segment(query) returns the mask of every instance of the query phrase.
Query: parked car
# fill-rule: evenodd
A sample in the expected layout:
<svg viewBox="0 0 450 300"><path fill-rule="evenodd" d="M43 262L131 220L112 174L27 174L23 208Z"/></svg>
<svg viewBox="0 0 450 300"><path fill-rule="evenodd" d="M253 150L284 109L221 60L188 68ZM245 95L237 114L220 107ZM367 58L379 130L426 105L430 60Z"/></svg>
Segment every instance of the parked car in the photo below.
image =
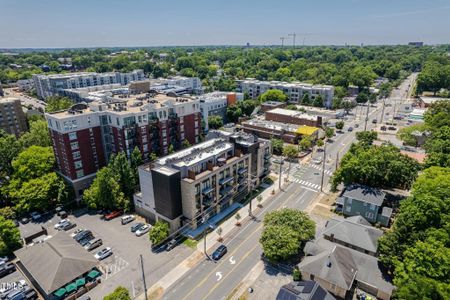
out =
<svg viewBox="0 0 450 300"><path fill-rule="evenodd" d="M216 261L220 259L222 257L227 253L227 247L225 245L221 245L213 252L212 257L212 259Z"/></svg>
<svg viewBox="0 0 450 300"><path fill-rule="evenodd" d="M68 216L68 213L65 211L60 211L59 213L58 211L58 216L59 216L64 219L65 218L69 217Z"/></svg>
<svg viewBox="0 0 450 300"><path fill-rule="evenodd" d="M42 217L41 214L40 214L37 212L33 212L31 213L30 214L31 218L33 221L37 221Z"/></svg>
<svg viewBox="0 0 450 300"><path fill-rule="evenodd" d="M149 231L151 227L149 224L146 224L140 228L135 232L136 236L138 236L138 237L143 235Z"/></svg>
<svg viewBox="0 0 450 300"><path fill-rule="evenodd" d="M92 233L90 230L84 230L74 236L74 239L78 242L86 237L93 234Z"/></svg>
<svg viewBox="0 0 450 300"><path fill-rule="evenodd" d="M316 158L312 159L312 162L315 164L321 164L322 163L322 159L320 158Z"/></svg>
<svg viewBox="0 0 450 300"><path fill-rule="evenodd" d="M56 224L54 226L55 229L59 229L64 225L70 222L68 219L63 219L61 220Z"/></svg>
<svg viewBox="0 0 450 300"><path fill-rule="evenodd" d="M384 125L380 127L381 132L382 131L386 131L387 130L386 125L385 127Z"/></svg>
<svg viewBox="0 0 450 300"><path fill-rule="evenodd" d="M61 226L60 229L61 230L67 231L75 227L76 227L76 223L72 222L70 222L70 221L66 223Z"/></svg>
<svg viewBox="0 0 450 300"><path fill-rule="evenodd" d="M16 269L15 265L12 263L5 263L0 266L0 278L5 276L15 271Z"/></svg>
<svg viewBox="0 0 450 300"><path fill-rule="evenodd" d="M85 230L81 228L79 228L77 229L69 235L74 238L75 236Z"/></svg>
<svg viewBox="0 0 450 300"><path fill-rule="evenodd" d="M169 241L166 246L166 251L169 251L173 249L177 244L177 240L173 239Z"/></svg>
<svg viewBox="0 0 450 300"><path fill-rule="evenodd" d="M393 131L397 129L397 128L393 126L389 126L388 129L388 130L392 130Z"/></svg>
<svg viewBox="0 0 450 300"><path fill-rule="evenodd" d="M106 247L95 254L94 257L99 260L102 260L108 257L113 253L110 247Z"/></svg>
<svg viewBox="0 0 450 300"><path fill-rule="evenodd" d="M114 211L110 213L104 215L104 219L107 220L111 220L121 215L122 215L122 211L118 210L117 210L115 211Z"/></svg>
<svg viewBox="0 0 450 300"><path fill-rule="evenodd" d="M5 299L8 300L22 300L26 299L25 293L20 289L16 289L14 290L13 290L7 295Z"/></svg>
<svg viewBox="0 0 450 300"><path fill-rule="evenodd" d="M350 132L354 131L353 130L353 127L348 127L347 131Z"/></svg>
<svg viewBox="0 0 450 300"><path fill-rule="evenodd" d="M103 244L102 239L96 239L98 240L90 241L85 245L84 244L84 248L88 251L91 251L96 248L102 245Z"/></svg>
<svg viewBox="0 0 450 300"><path fill-rule="evenodd" d="M129 223L135 220L135 217L131 215L128 215L121 217L121 224L124 225Z"/></svg>
<svg viewBox="0 0 450 300"><path fill-rule="evenodd" d="M359 126L359 124L357 123L353 126L356 128L360 127Z"/></svg>
<svg viewBox="0 0 450 300"><path fill-rule="evenodd" d="M140 229L140 228L146 224L143 223L136 223L132 225L131 228L131 232L133 232L133 233Z"/></svg>
<svg viewBox="0 0 450 300"><path fill-rule="evenodd" d="M373 119L372 122L374 124L376 124L377 123L377 119Z"/></svg>
<svg viewBox="0 0 450 300"><path fill-rule="evenodd" d="M30 222L30 219L26 217L22 218L20 222L23 224L26 224Z"/></svg>
<svg viewBox="0 0 450 300"><path fill-rule="evenodd" d="M91 233L91 235L89 235L77 242L80 244L80 245L84 247L86 245L95 238L94 237Z"/></svg>

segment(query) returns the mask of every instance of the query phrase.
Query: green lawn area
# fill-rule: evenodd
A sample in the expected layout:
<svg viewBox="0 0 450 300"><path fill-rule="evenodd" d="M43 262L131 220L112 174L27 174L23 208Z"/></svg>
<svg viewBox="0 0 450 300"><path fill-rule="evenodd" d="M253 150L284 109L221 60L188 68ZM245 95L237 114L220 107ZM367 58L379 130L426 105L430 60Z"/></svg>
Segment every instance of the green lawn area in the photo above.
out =
<svg viewBox="0 0 450 300"><path fill-rule="evenodd" d="M198 242L198 241L190 239L187 239L183 241L183 244L193 249L196 249Z"/></svg>

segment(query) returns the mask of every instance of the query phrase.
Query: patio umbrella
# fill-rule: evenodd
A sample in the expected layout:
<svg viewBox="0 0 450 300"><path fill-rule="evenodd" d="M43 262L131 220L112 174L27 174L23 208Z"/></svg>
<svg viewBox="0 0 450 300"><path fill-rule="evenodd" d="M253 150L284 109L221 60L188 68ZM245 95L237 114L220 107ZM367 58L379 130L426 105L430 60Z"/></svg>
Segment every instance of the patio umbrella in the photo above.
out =
<svg viewBox="0 0 450 300"><path fill-rule="evenodd" d="M77 286L78 287L84 286L86 282L85 279L86 278L79 278L81 279L77 279L75 283Z"/></svg>
<svg viewBox="0 0 450 300"><path fill-rule="evenodd" d="M65 288L68 294L69 293L70 293L76 290L77 288L77 284L75 283L70 283L72 284L68 284Z"/></svg>
<svg viewBox="0 0 450 300"><path fill-rule="evenodd" d="M56 297L60 297L64 296L65 293L66 295L66 291L67 292L65 288L61 288L57 290L54 294Z"/></svg>
<svg viewBox="0 0 450 300"><path fill-rule="evenodd" d="M99 273L97 270L93 270L89 272L87 276L88 278L93 279L94 279L100 275L100 271Z"/></svg>

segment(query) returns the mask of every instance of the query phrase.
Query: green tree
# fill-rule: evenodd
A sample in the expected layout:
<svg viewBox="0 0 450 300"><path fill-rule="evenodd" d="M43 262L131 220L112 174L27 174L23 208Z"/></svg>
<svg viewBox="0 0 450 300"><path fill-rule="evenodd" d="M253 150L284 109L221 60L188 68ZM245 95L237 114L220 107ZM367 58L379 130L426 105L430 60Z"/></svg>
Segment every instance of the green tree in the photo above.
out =
<svg viewBox="0 0 450 300"><path fill-rule="evenodd" d="M427 126L424 124L416 124L402 128L398 131L397 136L398 138L403 141L404 144L411 146L417 146L417 138L412 134L415 132L422 133L426 131L427 131Z"/></svg>
<svg viewBox="0 0 450 300"><path fill-rule="evenodd" d="M341 131L344 127L344 121L339 121L337 122L336 122L335 126L337 130Z"/></svg>
<svg viewBox="0 0 450 300"><path fill-rule="evenodd" d="M328 139L333 137L334 135L334 129L329 127L326 127L325 130L325 135Z"/></svg>
<svg viewBox="0 0 450 300"><path fill-rule="evenodd" d="M129 201L121 190L119 184L116 179L116 177L113 173L108 167L104 167L98 171L96 177L90 187L86 189L83 195L83 199L90 208L95 209L128 209Z"/></svg>
<svg viewBox="0 0 450 300"><path fill-rule="evenodd" d="M281 155L283 151L284 144L282 140L280 139L272 138L271 141L273 153L277 155Z"/></svg>
<svg viewBox="0 0 450 300"><path fill-rule="evenodd" d="M231 122L237 123L239 119L242 115L242 111L241 108L236 105L231 105L227 107L226 116L227 116L227 120Z"/></svg>
<svg viewBox="0 0 450 300"><path fill-rule="evenodd" d="M1 216L0 217L0 255L3 256L7 255L11 255L14 250L20 248L21 244L20 234L19 230L15 225L12 220L8 220Z"/></svg>
<svg viewBox="0 0 450 300"><path fill-rule="evenodd" d="M335 172L332 178L332 187L335 191L339 183L343 183L347 185L354 183L358 183L374 187L394 187L409 188L416 178L420 168L418 163L410 157L401 154L399 149L392 145L374 146L367 147L359 144L353 144L349 152L346 153L342 159L339 169Z"/></svg>
<svg viewBox="0 0 450 300"><path fill-rule="evenodd" d="M422 72L418 75L417 80L417 89L418 93L425 91L432 91L435 96L437 92L442 88L447 88L450 84L450 76L449 67L446 66L437 62L427 62L422 70Z"/></svg>
<svg viewBox="0 0 450 300"><path fill-rule="evenodd" d="M182 143L182 147L183 149L191 147L191 145L187 139L184 139Z"/></svg>
<svg viewBox="0 0 450 300"><path fill-rule="evenodd" d="M50 147L31 146L25 150L20 153L12 163L13 170L13 179L20 182L24 182L44 175L49 173L53 170L55 163L55 159L52 148Z"/></svg>
<svg viewBox="0 0 450 300"><path fill-rule="evenodd" d="M275 101L286 102L288 99L287 95L283 93L283 92L279 90L273 89L274 90L269 90L264 93L261 96L260 94L260 99L262 102L271 101Z"/></svg>
<svg viewBox="0 0 450 300"><path fill-rule="evenodd" d="M37 120L30 124L30 131L25 133L19 138L18 142L22 148L27 148L33 146L49 147L53 145L49 133L46 120Z"/></svg>
<svg viewBox="0 0 450 300"><path fill-rule="evenodd" d="M175 152L175 150L173 144L170 144L168 148L168 154L171 154Z"/></svg>
<svg viewBox="0 0 450 300"><path fill-rule="evenodd" d="M373 143L377 138L377 132L375 131L362 131L356 133L356 138L361 144L362 145L371 146Z"/></svg>
<svg viewBox="0 0 450 300"><path fill-rule="evenodd" d="M311 148L312 146L312 141L310 137L305 137L307 136L303 137L299 143L299 146L302 151L305 151Z"/></svg>
<svg viewBox="0 0 450 300"><path fill-rule="evenodd" d="M47 105L44 110L48 113L64 110L68 109L69 108L74 104L72 100L70 98L66 97L55 96L51 96L46 99Z"/></svg>
<svg viewBox="0 0 450 300"><path fill-rule="evenodd" d="M16 214L14 209L13 208L9 206L5 206L5 207L0 208L0 216L6 218L4 219L8 219L12 220L16 218Z"/></svg>
<svg viewBox="0 0 450 300"><path fill-rule="evenodd" d="M19 154L20 148L19 144L14 136L5 133L2 137L0 132L0 177L4 178L11 175L13 170L12 163L15 157Z"/></svg>
<svg viewBox="0 0 450 300"><path fill-rule="evenodd" d="M317 147L323 147L324 145L324 141L322 139L318 139L316 143Z"/></svg>
<svg viewBox="0 0 450 300"><path fill-rule="evenodd" d="M285 145L283 149L283 155L289 159L289 160L293 160L297 158L299 153L298 149L296 146L292 145Z"/></svg>
<svg viewBox="0 0 450 300"><path fill-rule="evenodd" d="M301 100L301 104L306 105L311 105L311 101L309 93L305 93L302 98Z"/></svg>
<svg viewBox="0 0 450 300"><path fill-rule="evenodd" d="M351 72L349 78L350 82L358 87L360 91L364 88L369 87L377 76L370 67L356 66Z"/></svg>
<svg viewBox="0 0 450 300"><path fill-rule="evenodd" d="M355 99L357 103L367 103L369 100L369 96L367 92L363 91L364 92L360 92L357 96L356 99Z"/></svg>
<svg viewBox="0 0 450 300"><path fill-rule="evenodd" d="M299 210L293 209L285 208L280 210L274 211L267 214L264 219L264 228L260 240L261 245L262 245L265 257L272 261L280 261L285 260L297 254L305 242L314 238L315 232L315 223L309 218L307 214Z"/></svg>
<svg viewBox="0 0 450 300"><path fill-rule="evenodd" d="M127 198L131 200L135 190L137 183L135 182L136 176L136 172L131 166L124 152L120 152L119 154L111 156L110 161L108 167L114 175L116 179L120 186L120 189Z"/></svg>
<svg viewBox="0 0 450 300"><path fill-rule="evenodd" d="M319 95L315 97L313 101L313 106L316 107L323 107L324 105L324 101L322 96L320 95Z"/></svg>
<svg viewBox="0 0 450 300"><path fill-rule="evenodd" d="M131 154L130 159L130 166L133 172L134 177L134 181L135 187L137 187L139 183L139 180L138 167L142 165L143 163L143 161L142 154L137 146L136 146Z"/></svg>
<svg viewBox="0 0 450 300"><path fill-rule="evenodd" d="M104 297L103 300L131 300L131 298L129 292L125 287L119 286L110 294Z"/></svg>
<svg viewBox="0 0 450 300"><path fill-rule="evenodd" d="M221 116L215 115L211 115L213 116L208 116L208 124L211 129L218 129L222 127L223 125L223 121Z"/></svg>
<svg viewBox="0 0 450 300"><path fill-rule="evenodd" d="M153 245L157 245L164 241L164 240L168 238L170 232L168 223L163 221L157 221L150 231L149 234L149 238L152 244Z"/></svg>

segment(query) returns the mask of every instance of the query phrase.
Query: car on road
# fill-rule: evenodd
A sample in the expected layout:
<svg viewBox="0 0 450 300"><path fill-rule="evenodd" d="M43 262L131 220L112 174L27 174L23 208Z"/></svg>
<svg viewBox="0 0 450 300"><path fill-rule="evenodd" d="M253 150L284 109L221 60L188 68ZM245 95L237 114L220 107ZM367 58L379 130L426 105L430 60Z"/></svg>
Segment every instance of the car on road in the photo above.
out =
<svg viewBox="0 0 450 300"><path fill-rule="evenodd" d="M390 126L389 125L388 130L391 130L394 131L398 129L394 126Z"/></svg>
<svg viewBox="0 0 450 300"><path fill-rule="evenodd" d="M212 259L216 261L220 259L222 257L227 253L227 247L225 245L221 245L213 252L212 257Z"/></svg>
<svg viewBox="0 0 450 300"><path fill-rule="evenodd" d="M372 122L374 124L376 124L377 123L377 119L373 119Z"/></svg>
<svg viewBox="0 0 450 300"><path fill-rule="evenodd" d="M72 222L70 222L70 221L66 223L61 226L60 229L61 230L67 231L75 227L76 227L76 223Z"/></svg>
<svg viewBox="0 0 450 300"><path fill-rule="evenodd" d="M40 213L36 212L31 212L33 213L30 213L31 218L33 221L37 221L42 217Z"/></svg>
<svg viewBox="0 0 450 300"><path fill-rule="evenodd" d="M136 223L132 225L130 229L133 233L140 229L140 228L146 224L143 223Z"/></svg>
<svg viewBox="0 0 450 300"><path fill-rule="evenodd" d="M15 265L12 263L5 263L0 266L0 278L5 276L9 274L14 272L16 269Z"/></svg>
<svg viewBox="0 0 450 300"><path fill-rule="evenodd" d="M121 224L124 225L129 223L135 220L135 217L131 215L128 215L121 217Z"/></svg>
<svg viewBox="0 0 450 300"><path fill-rule="evenodd" d="M110 213L104 215L104 219L109 221L110 220L111 220L120 216L121 214L122 216L122 211L118 210L117 210L115 211L114 211Z"/></svg>
<svg viewBox="0 0 450 300"><path fill-rule="evenodd" d="M166 245L166 251L169 251L173 249L177 244L177 240L173 239L169 241Z"/></svg>
<svg viewBox="0 0 450 300"><path fill-rule="evenodd" d="M354 131L353 130L353 127L348 127L347 131L350 132Z"/></svg>
<svg viewBox="0 0 450 300"><path fill-rule="evenodd" d="M146 224L140 228L135 232L136 236L138 236L138 237L143 235L148 232L151 228L152 227L148 224Z"/></svg>
<svg viewBox="0 0 450 300"><path fill-rule="evenodd" d="M106 247L95 254L94 257L99 260L102 260L108 257L113 254L112 249L110 247Z"/></svg>
<svg viewBox="0 0 450 300"><path fill-rule="evenodd" d="M84 247L87 251L91 251L96 248L102 245L103 245L102 239L96 239L98 240L89 241L86 245L85 243Z"/></svg>
<svg viewBox="0 0 450 300"><path fill-rule="evenodd" d="M55 229L59 230L61 227L70 222L68 219L63 219L61 220L56 224L54 226Z"/></svg>
<svg viewBox="0 0 450 300"><path fill-rule="evenodd" d="M357 123L353 126L356 128L360 127L359 126L359 124Z"/></svg>
<svg viewBox="0 0 450 300"><path fill-rule="evenodd" d="M321 164L322 163L322 159L320 158L316 158L312 159L312 162L315 164Z"/></svg>

